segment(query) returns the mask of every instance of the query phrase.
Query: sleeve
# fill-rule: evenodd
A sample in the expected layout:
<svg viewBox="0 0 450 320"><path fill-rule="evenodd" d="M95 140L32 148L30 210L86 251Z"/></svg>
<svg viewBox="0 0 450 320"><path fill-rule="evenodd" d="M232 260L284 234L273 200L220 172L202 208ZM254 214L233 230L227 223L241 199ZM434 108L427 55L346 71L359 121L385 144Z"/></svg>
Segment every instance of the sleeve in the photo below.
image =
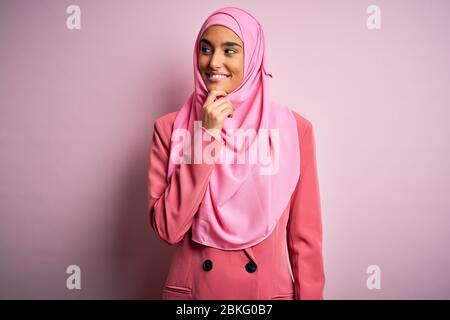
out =
<svg viewBox="0 0 450 320"><path fill-rule="evenodd" d="M322 300L325 281L325 276L323 268L322 245L322 229L321 210L319 186L316 161L315 140L312 125L309 121L300 144L301 162L300 175L298 184L292 198L290 213L287 228L287 238L289 256L294 278L295 299L300 300Z"/></svg>
<svg viewBox="0 0 450 320"><path fill-rule="evenodd" d="M210 177L218 157L217 156L224 142L211 136L202 126L202 134L208 133L208 140L202 141L202 150L209 148L216 150L215 154L212 159L212 161L199 163L182 163L176 167L171 176L169 183L167 183L167 170L169 158L170 134L164 137L163 131L157 121L155 123L150 152L148 172L148 210L151 226L162 240L169 244L175 244L181 241L191 226L193 218L199 207L207 188ZM213 143L217 145L212 146Z"/></svg>

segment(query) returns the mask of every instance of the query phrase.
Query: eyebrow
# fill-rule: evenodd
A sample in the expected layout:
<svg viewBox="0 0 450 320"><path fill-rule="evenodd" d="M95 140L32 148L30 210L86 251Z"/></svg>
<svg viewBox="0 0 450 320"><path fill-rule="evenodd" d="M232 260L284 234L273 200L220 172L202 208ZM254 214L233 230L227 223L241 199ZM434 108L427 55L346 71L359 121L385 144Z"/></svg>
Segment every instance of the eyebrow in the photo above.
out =
<svg viewBox="0 0 450 320"><path fill-rule="evenodd" d="M222 47L227 46L238 46L242 48L243 47L239 44L234 42L224 42L223 44L222 42ZM204 42L211 46L212 46L211 42L206 39L207 38L202 38L200 42Z"/></svg>

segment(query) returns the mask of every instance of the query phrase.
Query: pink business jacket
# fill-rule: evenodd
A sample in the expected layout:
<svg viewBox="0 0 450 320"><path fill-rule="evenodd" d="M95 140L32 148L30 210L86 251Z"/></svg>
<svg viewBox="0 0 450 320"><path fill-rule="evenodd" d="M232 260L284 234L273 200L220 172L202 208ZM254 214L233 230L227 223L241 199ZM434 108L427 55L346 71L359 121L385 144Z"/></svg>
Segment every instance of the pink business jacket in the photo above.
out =
<svg viewBox="0 0 450 320"><path fill-rule="evenodd" d="M150 153L148 176L148 198L150 225L162 240L176 246L162 293L162 299L240 299L255 299L259 300L280 299L322 299L325 282L322 253L322 231L321 210L313 128L311 122L292 110L296 118L300 143L301 171L297 186L275 229L266 239L254 246L240 250L226 251L202 245L191 240L190 231L192 220L200 205L215 164L182 164L174 172L168 185L166 181L167 169L172 128L177 112L172 112L159 118L155 122ZM217 141L214 137L209 141L204 141L204 147Z"/></svg>

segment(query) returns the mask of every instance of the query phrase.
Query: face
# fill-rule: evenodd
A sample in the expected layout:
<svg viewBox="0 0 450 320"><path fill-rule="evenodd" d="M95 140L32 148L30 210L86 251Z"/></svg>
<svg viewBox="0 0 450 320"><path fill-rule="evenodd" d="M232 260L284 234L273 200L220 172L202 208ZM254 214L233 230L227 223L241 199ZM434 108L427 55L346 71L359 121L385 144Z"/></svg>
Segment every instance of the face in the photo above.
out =
<svg viewBox="0 0 450 320"><path fill-rule="evenodd" d="M206 29L201 38L199 45L198 64L201 75L208 91L219 89L223 90L229 94L240 85L243 79L244 73L244 45L240 38L231 30L223 26L215 25Z"/></svg>

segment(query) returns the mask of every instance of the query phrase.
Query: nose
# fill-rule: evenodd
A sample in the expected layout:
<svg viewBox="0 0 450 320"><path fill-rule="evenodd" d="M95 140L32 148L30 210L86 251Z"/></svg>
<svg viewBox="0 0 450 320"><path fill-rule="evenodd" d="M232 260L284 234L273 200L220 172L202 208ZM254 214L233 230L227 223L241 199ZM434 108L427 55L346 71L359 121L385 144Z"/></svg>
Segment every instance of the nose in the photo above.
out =
<svg viewBox="0 0 450 320"><path fill-rule="evenodd" d="M211 69L220 69L220 68L222 65L222 54L221 56L220 52L216 51L211 57L209 65Z"/></svg>

